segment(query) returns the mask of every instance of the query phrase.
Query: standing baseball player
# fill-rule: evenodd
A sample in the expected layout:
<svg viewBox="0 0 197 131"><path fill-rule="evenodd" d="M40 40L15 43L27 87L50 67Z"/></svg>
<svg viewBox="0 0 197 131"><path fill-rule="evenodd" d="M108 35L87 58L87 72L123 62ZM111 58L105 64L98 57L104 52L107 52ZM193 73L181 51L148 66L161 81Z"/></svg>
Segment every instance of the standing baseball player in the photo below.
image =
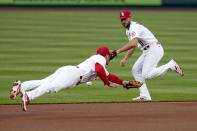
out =
<svg viewBox="0 0 197 131"><path fill-rule="evenodd" d="M151 79L160 76L164 74L168 71L171 70L177 72L180 76L184 76L183 72L178 64L173 59L171 60L166 64L159 67L157 67L157 65L163 56L164 52L164 51L161 44L152 33L151 31L141 24L137 22L132 21L130 11L126 10L122 10L121 12L120 10L120 18L122 26L126 29L126 35L128 36L129 42L124 46L118 50L114 50L113 53L114 56L122 52L127 51L125 57L121 60L120 64L123 68L127 60L134 52L137 46L142 50L142 53L133 66L132 71L132 73L135 79L143 83L143 85L139 88L140 92L140 96L136 97L131 100L151 100L151 97L149 92L147 88L146 81L147 79Z"/></svg>
<svg viewBox="0 0 197 131"><path fill-rule="evenodd" d="M10 92L10 97L11 99L15 99L17 95L21 93L22 95L22 109L27 112L27 107L30 101L31 101L47 93L55 93L63 89L67 88L71 88L79 84L95 80L96 80L98 76L104 83L110 87L114 88L118 88L121 85L125 86L124 85L128 84L129 81L124 81L115 75L111 74L106 70L105 65L108 65L110 57L110 53L108 48L106 47L99 47L97 50L97 55L94 55L84 61L80 64L76 66L70 66L72 65L62 67L58 69L51 75L41 80L34 80L26 81L22 83L18 80L14 82L13 87Z"/></svg>

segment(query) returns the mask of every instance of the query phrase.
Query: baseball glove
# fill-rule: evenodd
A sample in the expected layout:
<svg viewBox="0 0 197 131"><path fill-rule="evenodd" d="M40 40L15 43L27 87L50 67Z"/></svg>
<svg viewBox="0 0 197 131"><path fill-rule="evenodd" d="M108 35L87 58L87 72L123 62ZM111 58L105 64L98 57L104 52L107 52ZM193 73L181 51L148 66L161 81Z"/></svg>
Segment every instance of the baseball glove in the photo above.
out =
<svg viewBox="0 0 197 131"><path fill-rule="evenodd" d="M134 88L138 88L142 86L143 84L144 83L134 80L130 80L128 85L127 83L126 86L123 87L127 89Z"/></svg>
<svg viewBox="0 0 197 131"><path fill-rule="evenodd" d="M110 60L114 59L115 56L116 58L117 54L116 50L114 50L113 50L111 55L110 53Z"/></svg>

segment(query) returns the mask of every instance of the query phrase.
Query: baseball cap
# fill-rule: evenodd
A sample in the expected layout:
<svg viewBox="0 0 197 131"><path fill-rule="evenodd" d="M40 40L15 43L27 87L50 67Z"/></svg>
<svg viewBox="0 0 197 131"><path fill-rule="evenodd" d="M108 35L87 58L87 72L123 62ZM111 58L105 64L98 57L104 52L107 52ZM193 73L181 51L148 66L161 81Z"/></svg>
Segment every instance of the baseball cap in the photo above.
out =
<svg viewBox="0 0 197 131"><path fill-rule="evenodd" d="M103 56L105 56L111 54L109 50L106 46L102 46L102 47L97 48L97 54L99 54Z"/></svg>
<svg viewBox="0 0 197 131"><path fill-rule="evenodd" d="M130 11L126 10L121 10L120 13L120 19L131 18L131 14Z"/></svg>

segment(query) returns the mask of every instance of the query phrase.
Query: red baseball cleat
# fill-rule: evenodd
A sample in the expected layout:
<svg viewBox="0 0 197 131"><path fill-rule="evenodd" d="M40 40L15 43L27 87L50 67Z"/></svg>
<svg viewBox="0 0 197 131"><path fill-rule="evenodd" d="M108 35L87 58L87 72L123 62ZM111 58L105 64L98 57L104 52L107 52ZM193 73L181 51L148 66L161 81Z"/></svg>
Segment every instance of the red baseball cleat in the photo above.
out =
<svg viewBox="0 0 197 131"><path fill-rule="evenodd" d="M170 65L173 67L169 68L173 71L174 71L180 75L181 77L184 76L183 70L181 68L173 58L170 62Z"/></svg>
<svg viewBox="0 0 197 131"><path fill-rule="evenodd" d="M27 92L24 92L22 98L22 107L23 111L27 112L25 111L27 111L27 107L29 103L29 98L27 94L25 93Z"/></svg>
<svg viewBox="0 0 197 131"><path fill-rule="evenodd" d="M146 100L151 101L152 99L147 97L141 96L139 96L135 98L132 98L133 101L148 101Z"/></svg>

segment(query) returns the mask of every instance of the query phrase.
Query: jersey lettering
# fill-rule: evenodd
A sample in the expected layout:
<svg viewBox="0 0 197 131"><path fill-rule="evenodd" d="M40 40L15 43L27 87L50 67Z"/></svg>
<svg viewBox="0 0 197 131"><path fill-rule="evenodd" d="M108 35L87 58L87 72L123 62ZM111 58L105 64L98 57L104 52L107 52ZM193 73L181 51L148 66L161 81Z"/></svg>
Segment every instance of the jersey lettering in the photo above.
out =
<svg viewBox="0 0 197 131"><path fill-rule="evenodd" d="M137 33L133 31L131 34L131 35L133 38L136 34Z"/></svg>

